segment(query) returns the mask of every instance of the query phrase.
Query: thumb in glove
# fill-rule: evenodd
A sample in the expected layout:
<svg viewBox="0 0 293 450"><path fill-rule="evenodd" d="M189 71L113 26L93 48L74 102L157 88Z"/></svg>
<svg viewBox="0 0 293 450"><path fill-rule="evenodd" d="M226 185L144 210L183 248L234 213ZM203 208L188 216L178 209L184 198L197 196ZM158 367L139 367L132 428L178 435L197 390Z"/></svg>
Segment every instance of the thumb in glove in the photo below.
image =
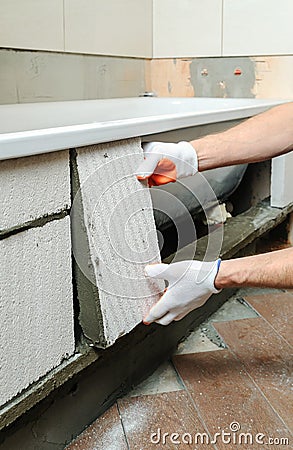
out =
<svg viewBox="0 0 293 450"><path fill-rule="evenodd" d="M146 275L153 278L164 279L169 283L165 293L155 305L151 309L143 321L146 325L155 322L166 326L174 320L180 320L193 310L203 305L213 293L219 293L220 291L216 289L214 283L221 261L219 258L217 261L210 262L192 261L184 261L171 264L160 264L148 265L145 269Z"/></svg>

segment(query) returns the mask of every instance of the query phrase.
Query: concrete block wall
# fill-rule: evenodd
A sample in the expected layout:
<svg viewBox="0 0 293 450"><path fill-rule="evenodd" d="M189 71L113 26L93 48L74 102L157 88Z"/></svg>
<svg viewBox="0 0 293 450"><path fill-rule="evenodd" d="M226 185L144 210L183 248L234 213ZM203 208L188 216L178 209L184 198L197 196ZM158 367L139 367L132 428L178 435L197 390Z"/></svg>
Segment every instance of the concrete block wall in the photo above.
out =
<svg viewBox="0 0 293 450"><path fill-rule="evenodd" d="M5 234L11 229L23 227L34 221L68 210L71 202L70 195L69 151L61 151L10 160L4 160L0 161L0 177L1 181L0 202L0 235Z"/></svg>
<svg viewBox="0 0 293 450"><path fill-rule="evenodd" d="M139 139L130 139L106 144L101 144L77 149L73 164L76 193L71 214L73 230L73 245L76 267L77 290L80 307L79 320L85 335L96 345L104 348L110 346L121 336L126 334L142 321L143 317L154 303L158 301L165 286L163 281L147 279L144 274L145 264L160 262L160 256L150 194L146 186L136 179L135 170L143 159L142 150Z"/></svg>
<svg viewBox="0 0 293 450"><path fill-rule="evenodd" d="M69 151L63 151L54 153L0 162L1 191L0 196L0 257L1 261L0 282L0 369L1 386L0 405L4 404L61 363L63 359L72 356L75 347L74 332L71 245L69 211L71 201L70 196L70 182Z"/></svg>
<svg viewBox="0 0 293 450"><path fill-rule="evenodd" d="M164 288L164 282L145 279L144 270L145 264L160 261L160 256L149 190L137 180L134 171L143 158L139 138L81 148L71 152L71 174L69 163L69 150L0 162L0 175L2 186L0 197L1 211L0 256L2 267L0 274L0 373L1 383L0 406L10 407L12 400L75 353L73 279L71 233L72 229L74 240L75 271L80 309L79 321L85 336L97 346L104 348L109 346L140 323L151 306L157 301ZM77 194L70 215L72 188Z"/></svg>
<svg viewBox="0 0 293 450"><path fill-rule="evenodd" d="M74 350L73 309L72 293L70 227L69 216L62 219L50 222L42 227L32 228L11 236L0 241L1 268L0 281L0 374L1 383L0 406L5 403L57 366L65 359L72 355Z"/></svg>
<svg viewBox="0 0 293 450"><path fill-rule="evenodd" d="M277 207L284 207L292 202L292 185L293 163L293 151L291 153L284 155L279 156L273 159L272 164L272 170L271 193L271 205Z"/></svg>

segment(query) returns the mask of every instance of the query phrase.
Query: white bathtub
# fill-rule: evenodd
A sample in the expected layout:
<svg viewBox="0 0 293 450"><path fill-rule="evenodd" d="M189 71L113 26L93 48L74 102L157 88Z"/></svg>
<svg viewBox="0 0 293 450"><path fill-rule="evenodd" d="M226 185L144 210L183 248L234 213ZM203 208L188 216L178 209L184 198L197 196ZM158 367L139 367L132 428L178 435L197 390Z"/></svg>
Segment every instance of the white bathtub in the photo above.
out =
<svg viewBox="0 0 293 450"><path fill-rule="evenodd" d="M40 103L32 104L4 105L0 106L0 159L15 158L81 146L139 136L143 136L183 128L250 117L284 101L274 100L199 98L125 98L117 99Z"/></svg>

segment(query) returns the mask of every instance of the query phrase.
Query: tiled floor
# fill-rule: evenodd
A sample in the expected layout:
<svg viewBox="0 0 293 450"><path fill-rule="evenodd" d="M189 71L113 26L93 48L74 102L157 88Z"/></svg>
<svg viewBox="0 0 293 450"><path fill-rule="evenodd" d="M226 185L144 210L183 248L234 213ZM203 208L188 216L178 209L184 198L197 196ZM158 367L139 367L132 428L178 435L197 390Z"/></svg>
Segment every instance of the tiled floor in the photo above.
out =
<svg viewBox="0 0 293 450"><path fill-rule="evenodd" d="M244 290L239 292L205 323L180 344L172 360L164 363L156 372L127 396L121 399L72 443L66 450L96 450L203 449L292 449L293 404L292 385L292 347L293 341L292 292L251 290Z"/></svg>

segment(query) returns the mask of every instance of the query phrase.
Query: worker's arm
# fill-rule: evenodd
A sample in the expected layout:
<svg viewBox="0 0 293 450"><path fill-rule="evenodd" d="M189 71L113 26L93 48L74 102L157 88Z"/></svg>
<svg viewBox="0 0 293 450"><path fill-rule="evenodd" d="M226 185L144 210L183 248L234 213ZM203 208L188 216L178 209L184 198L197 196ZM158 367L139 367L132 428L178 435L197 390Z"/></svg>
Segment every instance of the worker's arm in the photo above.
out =
<svg viewBox="0 0 293 450"><path fill-rule="evenodd" d="M254 287L293 288L293 248L286 249L258 255L246 257L230 260L222 261L217 275L215 279L215 288L221 289L229 287Z"/></svg>
<svg viewBox="0 0 293 450"><path fill-rule="evenodd" d="M265 160L285 153L293 149L293 101L273 108L221 133L211 135L188 142L171 143L151 142L143 145L145 160L138 168L137 175L139 179L148 179L149 186L164 184L177 179L192 175L199 171L225 166Z"/></svg>
<svg viewBox="0 0 293 450"><path fill-rule="evenodd" d="M186 261L170 264L154 264L146 267L146 274L153 278L164 279L168 281L168 288L159 300L151 309L144 319L145 324L156 322L166 326L174 320L176 321L181 319L193 310L203 305L213 293L218 293L222 288L234 287L293 288L293 248L290 248L269 253L232 260L208 262L192 261Z"/></svg>
<svg viewBox="0 0 293 450"><path fill-rule="evenodd" d="M198 161L198 170L201 171L229 165L262 161L288 152L293 149L293 101L273 108L263 113L253 117L240 124L221 133L207 136L193 141L191 143L197 153Z"/></svg>

